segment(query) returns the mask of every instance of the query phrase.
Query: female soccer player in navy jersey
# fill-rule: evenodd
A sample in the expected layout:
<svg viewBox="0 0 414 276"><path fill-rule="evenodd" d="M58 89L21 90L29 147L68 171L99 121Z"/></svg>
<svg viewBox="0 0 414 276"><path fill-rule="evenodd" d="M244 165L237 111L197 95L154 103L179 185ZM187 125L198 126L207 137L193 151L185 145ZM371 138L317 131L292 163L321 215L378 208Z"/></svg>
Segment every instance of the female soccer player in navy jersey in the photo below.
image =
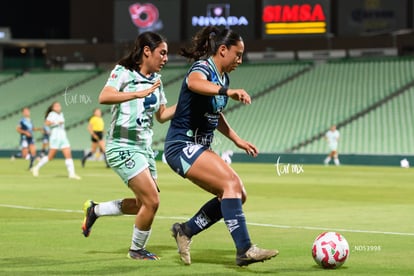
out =
<svg viewBox="0 0 414 276"><path fill-rule="evenodd" d="M22 109L22 116L16 129L20 136L21 157L30 160L29 169L31 169L33 165L36 154L36 147L34 141L33 132L41 129L34 127L30 115L30 110L27 106ZM16 158L16 155L12 156Z"/></svg>
<svg viewBox="0 0 414 276"><path fill-rule="evenodd" d="M190 180L203 189L213 194L213 198L202 206L200 210L186 222L173 224L172 233L176 241L181 260L187 265L191 264L190 249L191 237L206 229L223 218L237 248L236 259L236 265L243 266L269 259L277 255L278 251L259 248L251 243L242 207L242 203L246 200L246 192L241 180L235 171L214 152L210 148L216 129L251 156L257 156L258 150L253 144L240 138L227 122L222 112L226 105L229 97L244 104L251 104L251 99L248 93L243 89L230 89L228 73L234 70L241 64L244 50L244 44L242 39L238 34L228 29L221 30L210 26L202 29L194 36L191 47L181 49L181 55L194 61L183 82L175 114L170 124L165 143L165 157L170 167L181 176Z"/></svg>

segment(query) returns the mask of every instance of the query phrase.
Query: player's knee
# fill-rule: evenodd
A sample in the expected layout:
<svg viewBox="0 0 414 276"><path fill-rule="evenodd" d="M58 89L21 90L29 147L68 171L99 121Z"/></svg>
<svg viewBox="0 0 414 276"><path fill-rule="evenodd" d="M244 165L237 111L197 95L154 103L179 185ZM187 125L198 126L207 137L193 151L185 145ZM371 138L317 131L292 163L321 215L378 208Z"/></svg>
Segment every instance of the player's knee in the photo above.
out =
<svg viewBox="0 0 414 276"><path fill-rule="evenodd" d="M245 198L246 197L244 189L242 183L241 179L236 174L232 173L229 178L226 182L226 185L225 190L231 191L236 194L241 196L240 197L243 199L243 194Z"/></svg>
<svg viewBox="0 0 414 276"><path fill-rule="evenodd" d="M142 210L140 211L147 212L145 213L150 214L155 215L157 211L159 206L159 202L157 202L149 201L142 205L140 209Z"/></svg>
<svg viewBox="0 0 414 276"><path fill-rule="evenodd" d="M147 202L146 207L154 213L158 210L160 202L158 195L157 197L151 197L151 199Z"/></svg>

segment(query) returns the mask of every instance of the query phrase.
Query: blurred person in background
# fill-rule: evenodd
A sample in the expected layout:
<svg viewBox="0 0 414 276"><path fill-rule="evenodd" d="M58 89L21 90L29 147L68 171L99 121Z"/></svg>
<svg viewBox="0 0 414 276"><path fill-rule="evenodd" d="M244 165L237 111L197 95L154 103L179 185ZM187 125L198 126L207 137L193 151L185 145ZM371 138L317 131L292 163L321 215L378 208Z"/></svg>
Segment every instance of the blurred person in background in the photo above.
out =
<svg viewBox="0 0 414 276"><path fill-rule="evenodd" d="M60 103L56 101L49 106L45 114L45 123L50 129L50 134L49 151L47 156L43 156L36 165L32 168L32 172L33 176L38 177L40 168L44 166L48 162L53 160L58 150L61 150L63 155L65 159L65 163L68 173L68 177L71 179L81 179L75 172L75 168L74 163L72 157L70 144L66 134L65 125L65 120Z"/></svg>
<svg viewBox="0 0 414 276"><path fill-rule="evenodd" d="M105 142L103 137L104 135L104 121L102 117L102 112L100 108L95 108L91 117L90 117L87 129L91 136L91 142L92 142L90 151L82 157L82 167L85 167L85 164L88 158L92 157L92 156L96 151L99 147L100 152L103 156L107 167L109 168L109 165L106 159L105 148Z"/></svg>
<svg viewBox="0 0 414 276"><path fill-rule="evenodd" d="M41 157L42 157L48 154L49 146L49 145L50 127L45 124L44 123L42 130L42 142Z"/></svg>
<svg viewBox="0 0 414 276"><path fill-rule="evenodd" d="M332 125L330 129L326 132L325 137L326 142L327 140L328 146L330 151L327 157L325 158L324 163L325 165L329 165L329 162L333 159L335 165L339 166L340 164L339 158L338 155L338 144L340 136L340 134L336 127L336 125Z"/></svg>
<svg viewBox="0 0 414 276"><path fill-rule="evenodd" d="M16 130L20 135L20 140L21 156L17 155L13 155L12 158L20 157L29 160L29 169L33 168L33 164L36 156L36 148L34 139L33 135L35 131L41 130L41 128L35 128L32 122L30 110L27 106L22 109L22 117L17 125Z"/></svg>

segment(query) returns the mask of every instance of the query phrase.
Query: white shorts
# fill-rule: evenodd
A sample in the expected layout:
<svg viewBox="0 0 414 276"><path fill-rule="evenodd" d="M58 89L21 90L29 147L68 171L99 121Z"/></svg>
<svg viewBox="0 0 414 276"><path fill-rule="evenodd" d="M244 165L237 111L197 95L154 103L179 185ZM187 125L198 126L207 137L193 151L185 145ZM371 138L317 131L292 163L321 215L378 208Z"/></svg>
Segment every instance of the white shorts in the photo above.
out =
<svg viewBox="0 0 414 276"><path fill-rule="evenodd" d="M337 151L338 145L338 143L330 143L329 145L329 149L332 151Z"/></svg>
<svg viewBox="0 0 414 276"><path fill-rule="evenodd" d="M152 149L142 149L138 147L134 150L111 149L106 151L106 156L108 163L113 170L119 175L126 185L128 185L129 180L139 174L147 168L149 169L153 179L157 179L156 163Z"/></svg>
<svg viewBox="0 0 414 276"><path fill-rule="evenodd" d="M52 149L59 149L66 148L70 147L70 144L67 138L68 137L60 137L56 138L50 137L49 144L49 148Z"/></svg>

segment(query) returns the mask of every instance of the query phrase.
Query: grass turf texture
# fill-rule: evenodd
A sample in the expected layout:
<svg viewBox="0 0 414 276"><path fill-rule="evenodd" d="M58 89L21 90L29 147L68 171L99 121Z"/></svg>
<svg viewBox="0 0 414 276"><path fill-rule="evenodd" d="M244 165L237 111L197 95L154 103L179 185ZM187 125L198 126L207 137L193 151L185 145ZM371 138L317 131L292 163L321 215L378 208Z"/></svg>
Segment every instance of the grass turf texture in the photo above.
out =
<svg viewBox="0 0 414 276"><path fill-rule="evenodd" d="M133 195L113 171L100 162L90 162L82 169L79 161L75 161L78 174L83 177L81 181L68 180L63 160L55 160L43 167L38 178L34 178L27 169L27 160L0 159L0 275L254 275L323 275L331 272L337 275L410 275L414 272L412 262L414 255L414 170L396 167L330 166L303 165L304 171L299 174L292 172L278 176L275 164L231 164L243 180L249 195L244 208L252 241L265 248L277 248L281 254L272 260L240 268L235 265L235 251L233 242L222 221L193 239L191 248L193 265L185 266L180 263L175 244L169 230L173 222L186 220L211 196L188 181L180 178L164 164L158 162L161 204L154 222L152 235L147 248L161 257L161 261L134 261L126 257L132 233L133 217L127 216L98 218L89 238L84 238L80 229L83 216L81 209L84 201L88 199L104 201ZM316 236L323 231L338 231L344 235L350 246L350 257L342 267L334 271L326 271L316 265L311 256L311 246Z"/></svg>

